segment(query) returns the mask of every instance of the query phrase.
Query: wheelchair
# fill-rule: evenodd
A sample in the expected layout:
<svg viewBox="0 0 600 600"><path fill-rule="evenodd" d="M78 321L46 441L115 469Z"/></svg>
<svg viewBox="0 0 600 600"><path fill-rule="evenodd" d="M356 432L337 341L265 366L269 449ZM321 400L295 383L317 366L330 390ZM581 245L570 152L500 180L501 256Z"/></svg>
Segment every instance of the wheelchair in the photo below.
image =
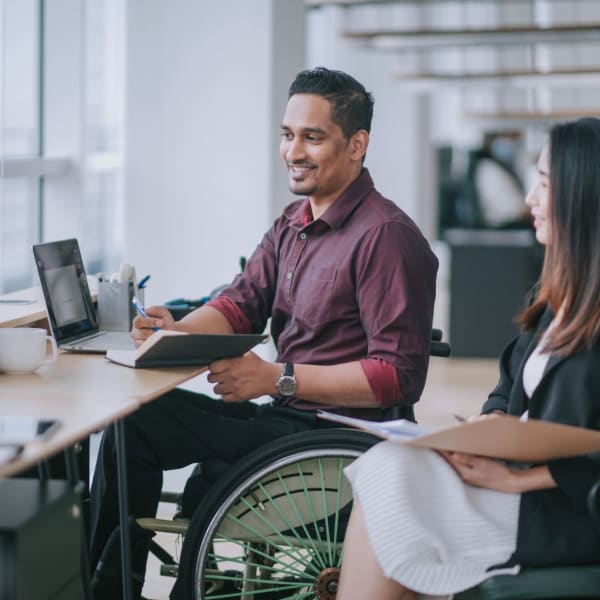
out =
<svg viewBox="0 0 600 600"><path fill-rule="evenodd" d="M202 465L208 484L202 499L190 518L160 519L137 519L143 529L173 533L185 536L186 540L179 564L159 546L153 543L151 549L162 561L161 574L179 576L178 586L181 597L205 600L335 600L341 565L343 542L352 504L352 491L343 474L343 469L381 438L353 429L333 428L299 433L272 442L256 450L234 465ZM456 600L507 600L543 598L600 598L600 566L526 568L517 576L495 576L477 587L455 596ZM435 329L432 333L432 356L449 356L449 345L441 342L441 332ZM600 529L600 481L590 493L590 509ZM411 417L412 408L405 414L391 414L388 418ZM168 494L162 500L180 500L180 495Z"/></svg>
<svg viewBox="0 0 600 600"><path fill-rule="evenodd" d="M138 525L149 531L172 533L186 537L180 564L162 548L152 541L150 551L161 560L161 574L179 577L183 597L206 600L239 599L275 600L308 598L335 599L341 562L343 540L352 505L352 492L343 475L344 468L381 438L353 429L333 428L303 432L274 441L258 449L233 465L212 461L197 466L183 494L163 493L160 500L178 503L178 514L174 520L142 518L137 520ZM442 340L442 331L433 329L430 355L444 357L450 354L450 346ZM410 406L387 409L383 418L415 418Z"/></svg>
<svg viewBox="0 0 600 600"><path fill-rule="evenodd" d="M230 598L259 599L309 598L334 599L341 566L343 540L352 505L352 492L343 475L343 469L379 439L364 432L342 429L332 429L304 432L277 440L257 450L239 462L209 490L193 516L185 535L187 547L196 550L182 555L179 567L180 584L185 597L209 600Z"/></svg>

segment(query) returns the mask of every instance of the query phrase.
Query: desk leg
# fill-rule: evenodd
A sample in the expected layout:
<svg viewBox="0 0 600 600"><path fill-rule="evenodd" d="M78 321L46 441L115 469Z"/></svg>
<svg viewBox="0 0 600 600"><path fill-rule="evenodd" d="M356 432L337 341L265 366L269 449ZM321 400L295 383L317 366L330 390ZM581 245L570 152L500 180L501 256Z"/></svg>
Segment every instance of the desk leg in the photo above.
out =
<svg viewBox="0 0 600 600"><path fill-rule="evenodd" d="M38 474L39 481L44 483L50 479L50 471L47 460L43 460L37 464Z"/></svg>
<svg viewBox="0 0 600 600"><path fill-rule="evenodd" d="M81 532L81 564L82 586L82 596L84 600L92 600L88 543L85 524L82 523ZM78 469L73 447L71 446L64 450L65 463L68 482L73 489L78 489L80 485ZM82 519L84 518L82 509Z"/></svg>
<svg viewBox="0 0 600 600"><path fill-rule="evenodd" d="M124 428L121 419L113 424L115 437L117 464L118 492L119 504L119 520L121 536L121 563L123 600L132 600L131 579L131 566L130 543L128 513L128 503L127 484L125 442Z"/></svg>

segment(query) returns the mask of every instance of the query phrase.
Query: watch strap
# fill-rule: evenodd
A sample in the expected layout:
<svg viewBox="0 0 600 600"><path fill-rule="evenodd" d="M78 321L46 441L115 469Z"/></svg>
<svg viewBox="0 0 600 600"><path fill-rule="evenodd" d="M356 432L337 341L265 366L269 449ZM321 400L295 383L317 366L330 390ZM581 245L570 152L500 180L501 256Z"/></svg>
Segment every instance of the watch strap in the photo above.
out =
<svg viewBox="0 0 600 600"><path fill-rule="evenodd" d="M284 362L284 367L282 372L282 376L286 376L291 377L294 375L294 367L293 363L289 362Z"/></svg>

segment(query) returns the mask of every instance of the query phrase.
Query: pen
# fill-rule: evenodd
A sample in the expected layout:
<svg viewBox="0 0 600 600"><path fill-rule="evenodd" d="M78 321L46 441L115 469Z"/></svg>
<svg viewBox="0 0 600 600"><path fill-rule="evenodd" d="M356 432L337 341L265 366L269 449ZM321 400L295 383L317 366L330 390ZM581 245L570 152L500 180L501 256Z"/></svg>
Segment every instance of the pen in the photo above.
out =
<svg viewBox="0 0 600 600"><path fill-rule="evenodd" d="M456 420L460 422L466 422L467 420L466 418L461 416L457 414L455 414L453 415Z"/></svg>
<svg viewBox="0 0 600 600"><path fill-rule="evenodd" d="M143 289L150 278L152 276L149 274L145 276L138 282L137 286L138 288L139 289Z"/></svg>
<svg viewBox="0 0 600 600"><path fill-rule="evenodd" d="M139 315L145 318L150 318L147 314L144 308L135 296L132 299L132 303L136 309ZM161 328L157 327L153 327L153 331L157 331Z"/></svg>

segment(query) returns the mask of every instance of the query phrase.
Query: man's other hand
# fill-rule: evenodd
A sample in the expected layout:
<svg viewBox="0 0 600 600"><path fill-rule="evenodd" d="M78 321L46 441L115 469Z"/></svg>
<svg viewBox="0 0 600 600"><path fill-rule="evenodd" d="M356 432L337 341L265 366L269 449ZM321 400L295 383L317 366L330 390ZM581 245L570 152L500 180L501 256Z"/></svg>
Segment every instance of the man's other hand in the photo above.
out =
<svg viewBox="0 0 600 600"><path fill-rule="evenodd" d="M222 397L225 402L240 402L250 400L265 395L275 394L277 392L275 384L281 374L281 366L263 360L253 352L249 352L241 357L218 360L209 365L208 382L215 383L214 392Z"/></svg>

